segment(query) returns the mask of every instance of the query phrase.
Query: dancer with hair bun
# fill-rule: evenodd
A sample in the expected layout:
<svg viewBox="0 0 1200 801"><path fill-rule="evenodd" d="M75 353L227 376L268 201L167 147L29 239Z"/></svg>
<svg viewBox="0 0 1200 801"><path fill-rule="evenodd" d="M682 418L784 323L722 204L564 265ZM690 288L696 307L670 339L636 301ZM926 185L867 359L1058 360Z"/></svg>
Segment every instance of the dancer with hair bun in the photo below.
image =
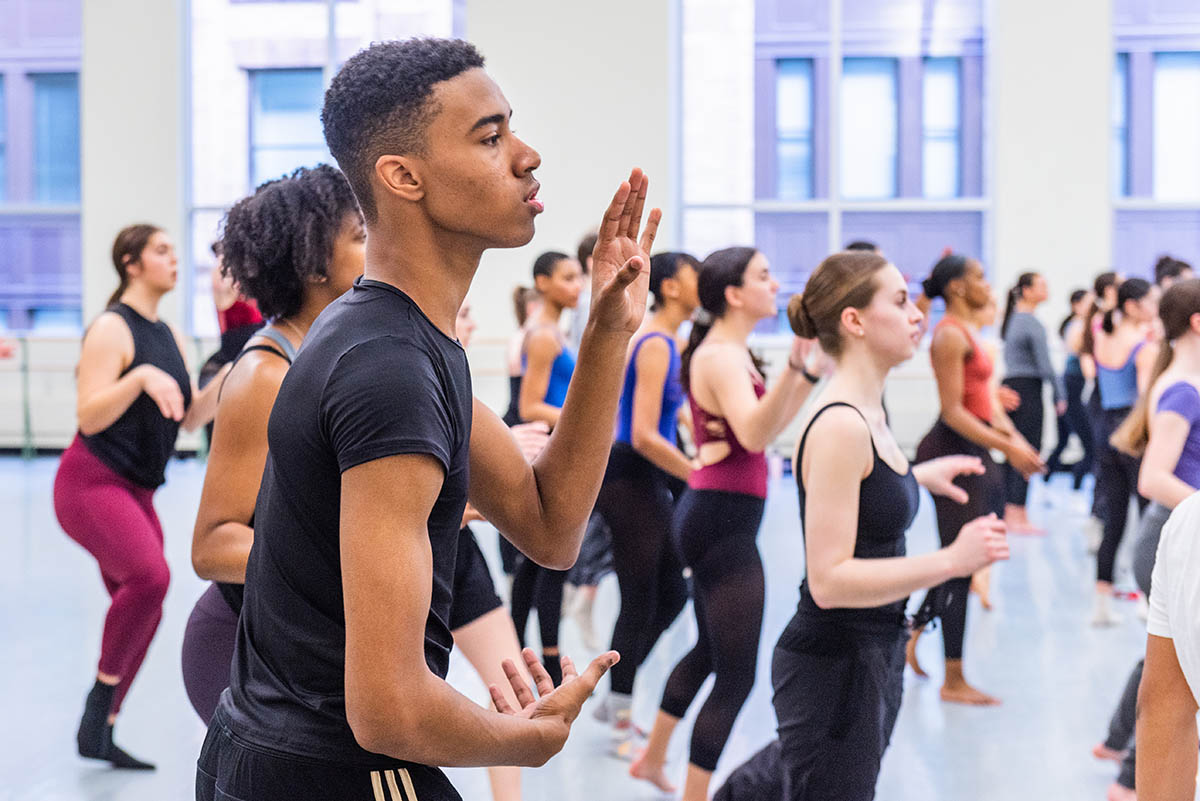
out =
<svg viewBox="0 0 1200 801"><path fill-rule="evenodd" d="M961 475L954 481L968 496L964 504L942 496L934 497L939 537L943 547L953 544L967 523L990 513L1003 514L1003 477L990 455L992 448L1003 452L1013 468L1025 478L1045 470L1038 452L1014 429L1002 410L995 405L990 384L994 364L978 338L978 329L973 323L977 311L991 302L992 294L980 261L954 252L939 259L922 288L929 299L944 298L947 312L934 330L930 353L940 401L940 416L917 448L917 462L925 462L940 457L961 454L977 457L984 469L972 475ZM940 694L945 701L977 705L996 705L1000 700L971 686L964 677L963 654L970 578L956 576L928 592L915 619L907 650L907 662L920 677L926 675L916 659L916 646L923 628L934 618L941 618L945 660L945 675Z"/></svg>
<svg viewBox="0 0 1200 801"><path fill-rule="evenodd" d="M765 504L768 471L764 450L795 416L817 382L823 353L796 337L785 370L768 391L759 364L747 348L747 339L757 323L776 315L777 285L764 255L751 247L732 247L713 252L700 266L698 295L704 314L697 319L681 359L681 381L689 395L700 467L689 475L687 488L674 514L674 530L683 563L692 570L694 607L699 631L698 643L671 671L647 747L631 765L631 774L669 792L673 788L664 771L669 738L710 674L716 680L695 721L683 801L704 801L717 763L737 716L753 687L764 602L764 575L756 539Z"/></svg>
<svg viewBox="0 0 1200 801"><path fill-rule="evenodd" d="M1003 525L994 514L967 521L952 542L934 553L906 557L906 532L919 508L919 485L948 502L961 505L970 500L955 478L983 474L983 463L975 456L950 456L909 464L888 425L881 399L889 371L913 356L919 341L921 314L908 294L906 280L897 269L878 254L842 252L826 258L788 307L788 318L797 335L816 338L837 365L822 393L822 405L808 414L794 460L807 574L800 588L799 606L775 647L771 671L779 737L735 771L715 796L716 801L868 801L873 798L880 765L900 709L907 625L905 609L908 594L955 577L961 579L1009 554Z"/></svg>

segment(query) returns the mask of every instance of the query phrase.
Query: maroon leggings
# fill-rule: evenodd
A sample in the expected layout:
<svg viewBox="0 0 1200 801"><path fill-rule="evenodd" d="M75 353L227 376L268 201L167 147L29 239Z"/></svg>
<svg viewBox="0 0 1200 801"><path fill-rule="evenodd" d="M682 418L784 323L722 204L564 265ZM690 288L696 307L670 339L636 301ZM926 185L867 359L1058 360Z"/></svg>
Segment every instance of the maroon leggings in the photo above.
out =
<svg viewBox="0 0 1200 801"><path fill-rule="evenodd" d="M169 582L169 570L164 556L163 533L152 503L154 490L135 485L101 462L78 437L62 456L54 486L54 505L57 518L64 531L97 560L104 583L112 601L105 621L98 672L122 677L114 698L112 713L119 711L123 700L143 660L162 616L162 605Z"/></svg>

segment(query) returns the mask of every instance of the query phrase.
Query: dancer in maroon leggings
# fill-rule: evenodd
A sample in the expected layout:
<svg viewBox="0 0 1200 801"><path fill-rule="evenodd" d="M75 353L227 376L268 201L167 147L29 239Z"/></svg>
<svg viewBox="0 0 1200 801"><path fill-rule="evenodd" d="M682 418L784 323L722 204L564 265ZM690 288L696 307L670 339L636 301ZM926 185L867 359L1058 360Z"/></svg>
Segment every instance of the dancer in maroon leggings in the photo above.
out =
<svg viewBox="0 0 1200 801"><path fill-rule="evenodd" d="M159 300L176 285L177 263L174 247L165 231L142 223L119 232L111 255L121 282L107 308L86 331L78 367L77 436L62 458L54 484L54 505L58 521L67 534L95 557L112 601L106 618L96 682L87 699L77 735L80 756L105 760L120 768L153 769L152 765L129 755L113 743L113 724L158 626L170 574L163 554L163 532L151 500L174 449L179 426L192 431L213 417L218 381L199 392L192 383L179 334L158 316Z"/></svg>

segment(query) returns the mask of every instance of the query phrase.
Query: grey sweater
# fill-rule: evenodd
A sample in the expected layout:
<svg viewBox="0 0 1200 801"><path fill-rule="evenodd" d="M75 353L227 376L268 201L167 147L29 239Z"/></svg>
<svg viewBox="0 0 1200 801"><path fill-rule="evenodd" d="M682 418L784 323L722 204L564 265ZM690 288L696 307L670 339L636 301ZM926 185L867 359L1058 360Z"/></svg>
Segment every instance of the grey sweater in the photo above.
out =
<svg viewBox="0 0 1200 801"><path fill-rule="evenodd" d="M1050 359L1045 328L1033 314L1025 312L1013 312L1009 320L1004 342L1005 374L1006 378L1040 378L1052 384L1056 403L1065 397L1060 376L1055 371Z"/></svg>

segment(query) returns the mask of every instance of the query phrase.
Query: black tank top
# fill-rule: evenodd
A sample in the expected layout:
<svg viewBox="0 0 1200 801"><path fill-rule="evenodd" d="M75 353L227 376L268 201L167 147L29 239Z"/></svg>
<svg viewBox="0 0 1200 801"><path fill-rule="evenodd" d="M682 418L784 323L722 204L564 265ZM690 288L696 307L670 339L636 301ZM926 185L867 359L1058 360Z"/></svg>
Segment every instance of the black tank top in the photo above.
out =
<svg viewBox="0 0 1200 801"><path fill-rule="evenodd" d="M278 348L263 344L246 344L233 360L233 366L247 353L254 351L262 351L274 354L284 359L290 366L296 355L296 349L288 339L269 325L256 330L252 335L268 339L277 344ZM243 606L245 586L240 583L214 582L225 601L234 612L239 615ZM253 513L247 524L253 529L254 525ZM223 385L218 392L223 391Z"/></svg>
<svg viewBox="0 0 1200 801"><path fill-rule="evenodd" d="M880 457L872 438L873 468L860 485L858 521L854 557L860 559L902 557L906 555L906 531L916 516L919 506L919 486L910 468L904 475L899 474ZM822 609L813 600L805 577L800 589L800 599L797 616L816 622L832 623L859 631L886 633L895 632L905 625L906 598L883 606L863 609ZM806 503L806 492L803 484L801 467L805 444L813 422L830 407L845 406L861 414L855 406L841 402L833 402L821 408L811 419L801 441L795 473L799 493L801 525L803 531Z"/></svg>
<svg viewBox="0 0 1200 801"><path fill-rule="evenodd" d="M94 435L79 435L89 450L111 469L138 486L153 489L163 484L166 465L173 453L180 423L162 415L155 401L143 391L117 420L106 429ZM134 345L134 358L121 377L143 364L150 364L162 370L176 380L183 395L185 410L191 405L191 380L174 336L169 326L163 321L150 322L126 304L119 303L108 310L120 316L130 329Z"/></svg>

